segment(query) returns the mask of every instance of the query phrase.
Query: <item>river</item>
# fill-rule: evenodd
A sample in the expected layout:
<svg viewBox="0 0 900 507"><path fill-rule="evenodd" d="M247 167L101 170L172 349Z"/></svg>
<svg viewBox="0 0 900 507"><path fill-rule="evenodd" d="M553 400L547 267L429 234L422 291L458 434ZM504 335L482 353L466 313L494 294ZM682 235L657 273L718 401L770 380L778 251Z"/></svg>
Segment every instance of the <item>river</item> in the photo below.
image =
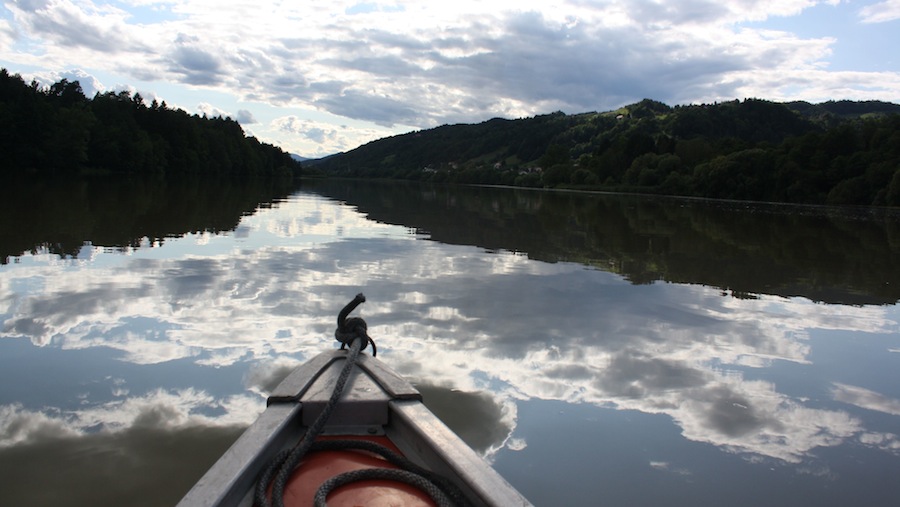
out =
<svg viewBox="0 0 900 507"><path fill-rule="evenodd" d="M440 186L365 181L273 182L122 180L16 182L0 191L0 416L0 505L173 505L264 407L266 393L298 363L332 346L335 313L359 291L369 299L360 310L385 362L418 385L428 405L535 505L671 506L897 505L900 491L900 213L876 209L839 209L501 188Z"/></svg>

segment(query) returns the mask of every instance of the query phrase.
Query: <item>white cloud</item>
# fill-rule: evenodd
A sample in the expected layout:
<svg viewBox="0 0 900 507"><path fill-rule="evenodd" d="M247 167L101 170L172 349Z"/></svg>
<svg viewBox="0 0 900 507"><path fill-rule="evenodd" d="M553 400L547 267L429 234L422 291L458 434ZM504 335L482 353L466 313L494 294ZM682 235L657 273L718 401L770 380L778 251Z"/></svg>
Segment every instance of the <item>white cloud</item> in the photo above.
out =
<svg viewBox="0 0 900 507"><path fill-rule="evenodd" d="M219 52L214 49L214 42L201 41L197 36L178 33L175 38L174 44L162 58L166 63L165 70L179 76L180 80L186 84L193 85L217 85L225 78L221 75L226 71L223 60L219 57Z"/></svg>
<svg viewBox="0 0 900 507"><path fill-rule="evenodd" d="M78 81L81 86L85 96L89 98L93 97L97 93L105 93L107 89L96 77L80 69L73 69L68 71L58 72L39 72L30 75L44 87L48 87L64 78L70 82ZM133 93L135 91L132 87L129 91ZM27 75L22 77L27 79Z"/></svg>
<svg viewBox="0 0 900 507"><path fill-rule="evenodd" d="M7 3L5 7L11 11L23 32L31 34L37 34L49 44L58 45L60 49L81 48L103 54L148 50L130 36L133 32L127 23L127 13L109 4L85 2L76 3L68 0L38 0Z"/></svg>
<svg viewBox="0 0 900 507"><path fill-rule="evenodd" d="M268 131L274 131L279 133L285 141L285 145L289 146L293 152L310 154L310 156L322 156L350 149L365 143L384 136L384 133L372 128L356 127L300 118L292 115L275 118L268 126Z"/></svg>
<svg viewBox="0 0 900 507"><path fill-rule="evenodd" d="M241 124L254 124L258 122L251 111L244 109L238 109L235 119L237 121Z"/></svg>
<svg viewBox="0 0 900 507"><path fill-rule="evenodd" d="M642 0L527 2L454 2L452 6L408 1L386 2L331 2L321 5L199 1L107 3L49 1L9 4L14 19L3 33L15 33L34 49L20 53L0 52L0 58L49 68L62 66L100 69L146 81L171 82L225 92L241 100L310 109L374 124L377 138L398 128L429 127L447 123L480 121L494 116L521 117L561 109L568 112L610 109L647 97L671 103L710 101L748 96L779 99L895 99L900 96L898 73L830 72L826 68L834 38L807 38L741 25L748 22L802 14L805 9L835 1L735 1L688 0L664 3ZM279 130L256 129L264 139L277 139L293 151L324 154L344 150L373 137L337 133L334 125L308 127L303 134L309 142L288 138ZM863 8L859 13L865 22L894 20L899 4L893 0ZM139 17L129 6L154 7L160 16L152 19Z"/></svg>
<svg viewBox="0 0 900 507"><path fill-rule="evenodd" d="M900 19L900 0L886 0L874 4L868 5L860 9L859 15L863 23L877 23L888 22Z"/></svg>
<svg viewBox="0 0 900 507"><path fill-rule="evenodd" d="M210 118L219 117L229 117L230 115L225 111L211 104L204 102L197 105L197 110L201 115L205 115Z"/></svg>

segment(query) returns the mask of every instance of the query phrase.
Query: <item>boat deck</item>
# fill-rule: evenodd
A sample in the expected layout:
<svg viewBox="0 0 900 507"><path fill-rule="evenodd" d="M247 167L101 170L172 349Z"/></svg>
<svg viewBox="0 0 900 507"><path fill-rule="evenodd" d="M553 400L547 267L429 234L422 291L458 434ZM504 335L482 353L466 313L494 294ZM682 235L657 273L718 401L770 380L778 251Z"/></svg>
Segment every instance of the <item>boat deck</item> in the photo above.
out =
<svg viewBox="0 0 900 507"><path fill-rule="evenodd" d="M460 489L473 506L526 506L531 504L423 405L419 391L375 357L360 354L348 381L343 396L329 418L320 438L351 437L383 442L410 460L450 480ZM277 453L293 446L324 409L348 354L345 349L320 354L296 369L274 390L263 413L179 503L179 507L216 506L253 506L253 491L257 478ZM321 451L307 456L291 477L284 497L286 505L312 505L312 496L324 479L353 468L390 467L382 458L361 451ZM400 483L377 481L367 481L340 487L328 497L329 506L337 506L348 500L348 505L408 505L425 506L434 504L427 494ZM393 503L402 499L405 503Z"/></svg>

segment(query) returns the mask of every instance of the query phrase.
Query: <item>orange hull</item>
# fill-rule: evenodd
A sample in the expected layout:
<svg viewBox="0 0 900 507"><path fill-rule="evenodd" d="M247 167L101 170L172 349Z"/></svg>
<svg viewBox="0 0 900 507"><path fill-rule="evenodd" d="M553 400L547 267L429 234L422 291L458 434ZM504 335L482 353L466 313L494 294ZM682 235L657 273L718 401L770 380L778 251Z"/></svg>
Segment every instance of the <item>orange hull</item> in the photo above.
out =
<svg viewBox="0 0 900 507"><path fill-rule="evenodd" d="M313 507L313 499L319 485L334 476L350 471L371 468L399 468L376 455L362 451L343 450L339 451L315 451L306 456L288 482L284 494L284 507ZM380 480L373 480L345 485L332 492L328 497L328 507L390 506L395 507L435 507L436 505L427 494L416 488L399 482ZM400 450L386 436L323 436L319 440L350 438L375 442L400 454Z"/></svg>

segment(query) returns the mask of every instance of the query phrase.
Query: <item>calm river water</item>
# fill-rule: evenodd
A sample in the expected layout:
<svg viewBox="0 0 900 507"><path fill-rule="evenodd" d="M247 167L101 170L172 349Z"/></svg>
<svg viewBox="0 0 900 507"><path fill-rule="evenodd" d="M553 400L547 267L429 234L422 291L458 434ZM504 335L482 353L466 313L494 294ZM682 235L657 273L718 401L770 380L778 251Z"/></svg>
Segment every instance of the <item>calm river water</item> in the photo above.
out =
<svg viewBox="0 0 900 507"><path fill-rule="evenodd" d="M0 377L0 505L172 505L263 409L266 392L293 367L333 343L336 312L359 291L369 299L360 309L379 348L379 357L420 386L428 404L536 505L891 506L900 501L900 215L882 210L842 210L496 188L438 187L391 183L326 181L294 188L272 182L132 181L22 183L0 191Z"/></svg>

